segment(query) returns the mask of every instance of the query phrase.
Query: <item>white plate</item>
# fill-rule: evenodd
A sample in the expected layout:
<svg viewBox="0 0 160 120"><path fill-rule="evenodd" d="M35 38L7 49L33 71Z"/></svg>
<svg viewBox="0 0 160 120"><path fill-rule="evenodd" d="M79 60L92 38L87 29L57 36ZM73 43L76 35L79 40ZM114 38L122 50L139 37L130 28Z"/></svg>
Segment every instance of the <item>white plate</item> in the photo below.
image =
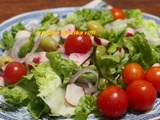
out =
<svg viewBox="0 0 160 120"><path fill-rule="evenodd" d="M0 25L0 40L2 39L3 33L5 30L9 31L13 25L17 24L19 21L23 23L27 28L33 24L39 24L45 13L49 12L53 12L55 14L59 14L61 19L65 18L66 16L67 15L72 13L79 8L75 7L71 7L73 8L65 8L49 9L45 10L37 11L21 14L10 19L4 22ZM4 103L3 96L0 96L0 120L23 120L30 120L34 119L32 118L27 110L27 108L23 108L15 110L12 110L12 107L9 106ZM140 114L133 113L129 113L118 119L121 120L154 120L160 119L160 98L157 98L157 99L152 110L146 113ZM155 20L157 24L160 24L160 18L156 17L156 16L145 13L143 13L144 18L147 19L151 19ZM88 116L88 120L102 120L102 119L106 120L106 118L98 118L93 115ZM58 120L65 120L61 118L55 119L57 118L43 118L43 120L51 119ZM9 110L11 109L12 111L8 111L5 109L4 111L4 108L6 108ZM70 119L64 119L67 120L72 120ZM0 50L0 54L2 53Z"/></svg>

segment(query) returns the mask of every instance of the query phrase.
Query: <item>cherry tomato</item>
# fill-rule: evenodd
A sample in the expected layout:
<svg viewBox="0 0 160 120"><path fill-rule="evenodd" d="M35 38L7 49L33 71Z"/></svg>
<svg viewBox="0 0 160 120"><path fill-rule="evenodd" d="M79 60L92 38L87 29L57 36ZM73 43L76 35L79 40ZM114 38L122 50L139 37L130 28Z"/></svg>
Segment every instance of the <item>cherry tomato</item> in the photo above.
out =
<svg viewBox="0 0 160 120"><path fill-rule="evenodd" d="M125 14L123 10L119 8L113 8L110 10L114 18L114 20L121 19L125 19Z"/></svg>
<svg viewBox="0 0 160 120"><path fill-rule="evenodd" d="M126 90L127 96L128 94L129 103L130 107L134 110L136 111L143 112L148 110L151 109L154 104L155 100L156 100L157 94L155 89L153 85L150 83L144 80L137 80L139 81L135 81L128 85L127 89Z"/></svg>
<svg viewBox="0 0 160 120"><path fill-rule="evenodd" d="M111 118L115 118L121 116L127 111L128 107L128 98L126 93L122 88L115 86L111 86L107 88L100 93L97 98L97 104L100 112L105 116Z"/></svg>
<svg viewBox="0 0 160 120"><path fill-rule="evenodd" d="M136 80L140 80L144 79L145 74L143 69L139 64L135 63L131 63L127 65L126 65L122 72L122 76L123 80L126 84L130 84L132 82Z"/></svg>
<svg viewBox="0 0 160 120"><path fill-rule="evenodd" d="M145 74L145 80L146 80L151 83L152 83L156 90L159 95L160 93L160 67L152 67L148 69Z"/></svg>
<svg viewBox="0 0 160 120"><path fill-rule="evenodd" d="M69 35L65 41L64 45L65 51L67 54L74 53L87 53L90 49L91 51L92 43L92 42L89 36L87 35Z"/></svg>
<svg viewBox="0 0 160 120"><path fill-rule="evenodd" d="M22 63L16 62L11 62L9 63L8 63L4 71L4 79L8 84L12 85L18 82L22 77L23 75L24 77L27 73L27 71L25 67Z"/></svg>

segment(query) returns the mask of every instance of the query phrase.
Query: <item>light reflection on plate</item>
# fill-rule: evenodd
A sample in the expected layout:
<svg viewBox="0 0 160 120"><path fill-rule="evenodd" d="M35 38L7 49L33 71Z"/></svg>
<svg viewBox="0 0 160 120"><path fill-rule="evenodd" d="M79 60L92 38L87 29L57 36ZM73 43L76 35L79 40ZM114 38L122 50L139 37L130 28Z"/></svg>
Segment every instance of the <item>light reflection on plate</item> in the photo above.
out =
<svg viewBox="0 0 160 120"><path fill-rule="evenodd" d="M21 14L10 19L0 24L0 40L2 39L3 33L5 30L9 31L13 25L17 24L19 21L21 22L28 28L33 24L39 24L45 13L49 12L53 12L55 14L59 14L61 19L65 18L66 16L67 15L72 13L79 8L75 7L72 7L70 8L64 8L50 9L37 11ZM23 119L24 120L33 120L33 119L28 112L26 107L18 109L15 110L14 108L9 105L5 104L4 101L3 96L0 96L0 120L19 120ZM129 112L127 114L117 120L149 120L153 119L155 120L160 119L160 98L157 98L157 99L152 110L146 113L140 114ZM148 13L143 13L144 18L147 19L153 19L158 24L160 24L160 18L153 15L147 14ZM88 116L88 120L106 120L106 118L99 118L93 115ZM71 119L53 118L49 118L45 117L47 118L43 118L43 120L53 119L56 120L73 120ZM3 51L0 51L0 56L2 52Z"/></svg>

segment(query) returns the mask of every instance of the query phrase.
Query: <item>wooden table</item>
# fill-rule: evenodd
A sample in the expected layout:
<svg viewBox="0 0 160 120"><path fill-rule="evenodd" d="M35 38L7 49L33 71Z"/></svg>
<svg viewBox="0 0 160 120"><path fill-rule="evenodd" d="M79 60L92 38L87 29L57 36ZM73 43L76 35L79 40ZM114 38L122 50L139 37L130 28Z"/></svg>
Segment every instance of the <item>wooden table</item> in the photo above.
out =
<svg viewBox="0 0 160 120"><path fill-rule="evenodd" d="M10 18L16 15L26 12L37 10L47 9L51 8L66 7L82 6L82 5L86 4L92 0L0 0L0 23L1 23ZM135 8L139 8L144 12L152 14L160 17L160 0L103 0L106 2L109 4L110 4L115 7L119 7L124 9Z"/></svg>

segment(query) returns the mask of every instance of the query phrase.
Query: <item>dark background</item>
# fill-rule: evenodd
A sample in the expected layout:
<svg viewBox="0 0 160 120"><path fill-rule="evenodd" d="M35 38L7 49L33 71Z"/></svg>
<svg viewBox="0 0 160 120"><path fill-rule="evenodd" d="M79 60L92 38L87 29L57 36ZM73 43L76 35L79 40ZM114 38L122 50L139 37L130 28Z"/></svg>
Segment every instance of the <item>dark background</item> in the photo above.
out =
<svg viewBox="0 0 160 120"><path fill-rule="evenodd" d="M85 4L86 4L92 0L0 0L0 23L1 23L10 18L14 16L22 13L27 12L38 10L54 8L63 7L74 7L81 6ZM142 10L143 12L155 15L160 17L160 0L103 0L114 7L117 7L125 9L134 8L138 8Z"/></svg>

